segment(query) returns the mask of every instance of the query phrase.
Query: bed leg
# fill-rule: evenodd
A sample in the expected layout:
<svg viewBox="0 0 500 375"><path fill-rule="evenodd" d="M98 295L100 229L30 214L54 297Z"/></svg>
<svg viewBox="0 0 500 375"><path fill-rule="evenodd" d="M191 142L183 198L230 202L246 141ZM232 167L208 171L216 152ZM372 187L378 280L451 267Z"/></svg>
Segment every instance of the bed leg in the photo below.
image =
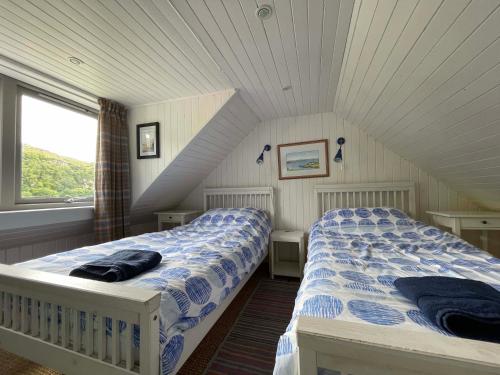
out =
<svg viewBox="0 0 500 375"><path fill-rule="evenodd" d="M299 347L299 374L302 375L317 374L317 367L316 352L310 348Z"/></svg>
<svg viewBox="0 0 500 375"><path fill-rule="evenodd" d="M274 265L274 243L273 245L272 239L270 239L269 246L268 258L269 264L269 268L270 278L273 279L274 279L273 267Z"/></svg>
<svg viewBox="0 0 500 375"><path fill-rule="evenodd" d="M140 320L140 375L159 375L159 369L159 310L155 310L149 314L142 314Z"/></svg>

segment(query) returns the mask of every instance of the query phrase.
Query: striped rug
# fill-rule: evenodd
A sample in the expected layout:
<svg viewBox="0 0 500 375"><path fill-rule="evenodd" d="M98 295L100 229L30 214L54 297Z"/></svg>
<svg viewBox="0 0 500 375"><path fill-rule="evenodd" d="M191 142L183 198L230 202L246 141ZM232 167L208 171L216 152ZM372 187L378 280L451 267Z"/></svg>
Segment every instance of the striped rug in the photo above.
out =
<svg viewBox="0 0 500 375"><path fill-rule="evenodd" d="M239 317L207 368L205 374L216 375L226 375L233 374L243 375L272 374L274 363L277 343L280 336L285 330L291 317L299 284L297 280L290 281L286 280L271 280L267 278L262 278L259 283L254 293L242 311Z"/></svg>

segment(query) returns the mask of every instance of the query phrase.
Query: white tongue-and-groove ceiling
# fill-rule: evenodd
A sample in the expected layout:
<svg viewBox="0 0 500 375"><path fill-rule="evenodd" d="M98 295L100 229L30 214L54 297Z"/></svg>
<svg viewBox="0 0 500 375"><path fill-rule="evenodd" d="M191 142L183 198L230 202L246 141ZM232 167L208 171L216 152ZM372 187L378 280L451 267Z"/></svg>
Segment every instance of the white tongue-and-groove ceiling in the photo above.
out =
<svg viewBox="0 0 500 375"><path fill-rule="evenodd" d="M157 101L205 94L226 89L232 86L208 54L199 45L196 38L168 1L96 0L85 1L77 0L0 0L0 54L58 78L97 96L112 98L128 105L140 104ZM83 63L75 66L67 59L72 56L81 59Z"/></svg>
<svg viewBox="0 0 500 375"><path fill-rule="evenodd" d="M201 95L237 87L242 98L261 120L312 113L335 111L379 140L394 151L490 207L500 207L500 0L230 0L45 0L0 0L0 54L95 95L112 98L128 105L135 105L175 98ZM274 14L263 22L255 16L256 7L265 3L271 5ZM84 61L79 65L71 64L68 59L72 55Z"/></svg>
<svg viewBox="0 0 500 375"><path fill-rule="evenodd" d="M284 0L265 1L241 0L171 0L172 4L235 87L241 88L241 94L262 120L313 113L332 111L354 0L341 1L335 0L300 0L296 1ZM262 21L255 16L256 7L264 3L272 5L274 14L268 19Z"/></svg>
<svg viewBox="0 0 500 375"><path fill-rule="evenodd" d="M447 0L403 1L383 0L356 2L354 9L335 106L339 114L366 131L395 152L418 165L486 206L500 209L500 0Z"/></svg>

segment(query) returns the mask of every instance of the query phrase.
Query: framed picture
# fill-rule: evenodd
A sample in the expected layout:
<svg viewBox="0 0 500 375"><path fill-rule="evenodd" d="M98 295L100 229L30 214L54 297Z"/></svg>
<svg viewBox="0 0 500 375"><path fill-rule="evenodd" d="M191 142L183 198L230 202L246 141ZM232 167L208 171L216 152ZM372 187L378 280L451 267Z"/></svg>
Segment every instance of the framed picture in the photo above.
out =
<svg viewBox="0 0 500 375"><path fill-rule="evenodd" d="M160 153L159 122L154 122L150 123L141 124L137 125L137 132L136 136L137 140L137 159L156 158L160 158Z"/></svg>
<svg viewBox="0 0 500 375"><path fill-rule="evenodd" d="M279 180L288 179L306 178L321 177L325 177L329 176L328 140L319 140L303 142L278 145L278 156Z"/></svg>

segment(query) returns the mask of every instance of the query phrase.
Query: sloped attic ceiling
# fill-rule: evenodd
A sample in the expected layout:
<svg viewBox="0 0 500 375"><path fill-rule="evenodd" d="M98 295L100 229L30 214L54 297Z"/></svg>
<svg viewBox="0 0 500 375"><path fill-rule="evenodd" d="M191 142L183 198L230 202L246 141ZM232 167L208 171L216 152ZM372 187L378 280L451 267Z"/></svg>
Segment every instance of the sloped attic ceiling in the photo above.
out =
<svg viewBox="0 0 500 375"><path fill-rule="evenodd" d="M366 131L394 151L490 208L500 208L500 4L499 0L401 1L384 0L356 2L354 9L336 101L336 111L342 116Z"/></svg>
<svg viewBox="0 0 500 375"><path fill-rule="evenodd" d="M140 104L178 97L199 95L231 88L238 88L242 97L261 120L334 110L351 122L365 130L393 150L489 207L500 208L500 132L499 50L500 21L498 0L267 0L108 0L104 1L50 0L1 0L0 5L0 54L60 79L95 95L110 97L128 104ZM260 21L255 16L255 8L263 3L269 3L275 11L271 19ZM85 63L77 66L68 62L68 56L80 57Z"/></svg>
<svg viewBox="0 0 500 375"><path fill-rule="evenodd" d="M0 0L0 54L71 84L97 96L109 97L129 105L143 104L168 99L201 95L236 87L261 120L279 117L328 111L332 111L354 0L297 0L277 0L268 2L274 7L274 15L263 22L254 15L258 3L253 0L109 0L101 1L59 0ZM77 66L67 60L72 55L85 62ZM2 68L0 55L0 73Z"/></svg>
<svg viewBox="0 0 500 375"><path fill-rule="evenodd" d="M199 45L196 38L168 1L130 0L80 1L44 0L40 1L14 0L0 0L0 54L80 88L97 96L112 98L128 105L135 105L182 97L200 95L231 88L231 84L212 59ZM78 66L68 61L71 55L80 59L84 62Z"/></svg>
<svg viewBox="0 0 500 375"><path fill-rule="evenodd" d="M134 199L132 206L132 213L134 217L146 216L155 210L163 208L176 206L232 151L234 147L242 141L255 127L259 122L258 118L246 102L242 100L238 92L233 92L211 116L201 129L197 131L167 166L161 168L159 173L143 192Z"/></svg>
<svg viewBox="0 0 500 375"><path fill-rule="evenodd" d="M256 1L252 0L170 0L173 5L234 86L241 89L242 98L251 106L262 120L305 114L332 111L354 0L293 0ZM273 6L273 16L263 21L257 18L255 14L258 5L269 4Z"/></svg>

